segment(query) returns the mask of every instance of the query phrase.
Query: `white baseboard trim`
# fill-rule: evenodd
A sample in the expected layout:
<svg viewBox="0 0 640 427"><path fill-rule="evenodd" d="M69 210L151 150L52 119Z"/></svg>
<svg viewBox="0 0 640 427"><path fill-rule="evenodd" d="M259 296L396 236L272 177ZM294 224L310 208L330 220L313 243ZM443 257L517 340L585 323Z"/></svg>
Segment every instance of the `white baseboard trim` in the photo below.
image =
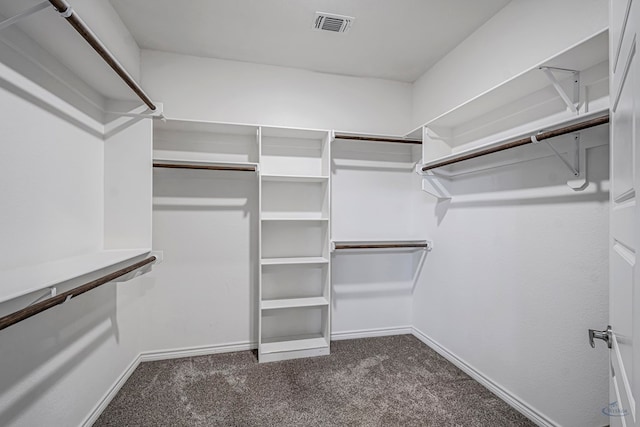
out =
<svg viewBox="0 0 640 427"><path fill-rule="evenodd" d="M140 354L140 361L143 362L165 360L188 357L192 357L208 355L222 353L244 351L257 349L257 343L251 342L236 342L234 343L229 343L216 345L193 347L144 352Z"/></svg>
<svg viewBox="0 0 640 427"><path fill-rule="evenodd" d="M83 427L88 427L92 426L126 382L141 362L141 358L139 354L130 364L121 375L113 384L98 403L93 409L82 424Z"/></svg>
<svg viewBox="0 0 640 427"><path fill-rule="evenodd" d="M403 327L381 328L367 329L361 330L337 332L331 334L331 340L333 341L364 338L411 334L413 330L411 326L401 326Z"/></svg>
<svg viewBox="0 0 640 427"><path fill-rule="evenodd" d="M544 416L544 415L498 384L494 382L458 357L447 349L416 328L412 326L412 332L415 337L431 348L486 388L526 417L539 426L544 427L558 427L558 425Z"/></svg>

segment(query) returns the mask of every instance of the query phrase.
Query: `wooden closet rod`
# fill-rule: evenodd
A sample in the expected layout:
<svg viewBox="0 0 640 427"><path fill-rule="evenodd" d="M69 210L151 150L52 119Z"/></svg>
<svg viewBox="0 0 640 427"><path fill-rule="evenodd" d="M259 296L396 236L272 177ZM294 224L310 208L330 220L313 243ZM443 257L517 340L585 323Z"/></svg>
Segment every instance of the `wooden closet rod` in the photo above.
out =
<svg viewBox="0 0 640 427"><path fill-rule="evenodd" d="M335 139L354 140L361 141L380 142L395 143L418 144L422 144L422 140L411 139L393 138L379 137L359 136L344 134L335 134Z"/></svg>
<svg viewBox="0 0 640 427"><path fill-rule="evenodd" d="M156 110L156 106L143 90L113 55L71 7L66 0L49 0L52 5L89 44L119 76L151 110Z"/></svg>
<svg viewBox="0 0 640 427"><path fill-rule="evenodd" d="M151 263L156 261L156 256L151 257L97 279L75 288L40 302L36 303L18 311L0 318L0 330L4 329L48 309L65 302L70 299L82 294L127 274Z"/></svg>
<svg viewBox="0 0 640 427"><path fill-rule="evenodd" d="M505 144L464 155L422 167L422 171L426 171L449 165L471 159L517 147L528 144L533 143L532 137L526 137ZM597 126L605 124L609 122L609 113L599 117L583 121L578 123L553 130L534 135L536 140L540 141L571 133Z"/></svg>
<svg viewBox="0 0 640 427"><path fill-rule="evenodd" d="M336 250L345 249L376 249L399 248L429 248L429 245L426 243L399 243L379 244L336 244L335 247Z"/></svg>
<svg viewBox="0 0 640 427"><path fill-rule="evenodd" d="M161 168L182 169L207 170L232 171L237 171L256 172L257 170L256 166L243 166L221 165L211 165L189 164L182 164L160 163L153 163L153 167Z"/></svg>

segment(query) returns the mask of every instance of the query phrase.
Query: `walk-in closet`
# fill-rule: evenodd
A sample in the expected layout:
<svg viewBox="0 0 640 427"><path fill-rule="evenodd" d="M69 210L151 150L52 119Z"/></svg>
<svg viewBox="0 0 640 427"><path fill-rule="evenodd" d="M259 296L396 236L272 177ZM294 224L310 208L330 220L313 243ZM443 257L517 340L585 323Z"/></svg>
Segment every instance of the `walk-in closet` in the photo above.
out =
<svg viewBox="0 0 640 427"><path fill-rule="evenodd" d="M352 1L218 0L0 0L0 196L0 426L558 426L567 427L640 426L640 274L636 256L640 239L640 214L636 200L640 183L640 76L637 63L639 0L356 0Z"/></svg>

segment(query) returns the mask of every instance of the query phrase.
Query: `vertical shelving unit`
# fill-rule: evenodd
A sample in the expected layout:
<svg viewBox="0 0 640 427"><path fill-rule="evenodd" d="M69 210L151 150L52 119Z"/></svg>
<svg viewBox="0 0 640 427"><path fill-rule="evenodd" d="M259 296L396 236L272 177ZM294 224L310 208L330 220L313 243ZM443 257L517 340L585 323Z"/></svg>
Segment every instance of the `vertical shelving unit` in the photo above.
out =
<svg viewBox="0 0 640 427"><path fill-rule="evenodd" d="M330 303L331 299L330 276L330 132L324 131L262 127L259 132L259 160L261 172L260 187L260 274L259 361L266 362L330 354Z"/></svg>

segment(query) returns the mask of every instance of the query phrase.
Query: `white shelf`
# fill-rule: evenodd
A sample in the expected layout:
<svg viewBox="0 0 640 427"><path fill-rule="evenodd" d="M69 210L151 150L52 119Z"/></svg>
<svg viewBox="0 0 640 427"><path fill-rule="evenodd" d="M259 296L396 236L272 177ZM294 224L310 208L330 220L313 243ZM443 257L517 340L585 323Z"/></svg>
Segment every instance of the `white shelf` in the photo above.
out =
<svg viewBox="0 0 640 427"><path fill-rule="evenodd" d="M267 310L284 309L293 308L314 307L327 306L328 302L326 298L322 297L309 297L307 298L293 298L283 299L265 300L261 302L261 306L262 310Z"/></svg>
<svg viewBox="0 0 640 427"><path fill-rule="evenodd" d="M285 265L308 264L326 264L330 261L326 258L322 257L297 257L293 258L265 258L261 260L261 265Z"/></svg>
<svg viewBox="0 0 640 427"><path fill-rule="evenodd" d="M265 174L261 175L263 181L282 182L325 182L330 178L327 176L320 176L298 175L285 175Z"/></svg>
<svg viewBox="0 0 640 427"><path fill-rule="evenodd" d="M460 125L471 121L484 113L518 100L532 93L549 86L550 84L543 72L538 69L542 66L553 67L582 71L608 60L608 32L604 31L551 58L521 74L452 109L427 123L427 127L435 127L454 128Z"/></svg>
<svg viewBox="0 0 640 427"><path fill-rule="evenodd" d="M297 351L322 348L328 348L329 346L326 339L322 337L315 338L299 339L285 341L263 342L261 345L261 353L266 354L273 353Z"/></svg>
<svg viewBox="0 0 640 427"><path fill-rule="evenodd" d="M86 255L72 257L50 262L0 272L0 303L13 299L50 287L57 285L84 275L96 272L150 253L151 249L141 248L142 249L118 250L106 250Z"/></svg>
<svg viewBox="0 0 640 427"><path fill-rule="evenodd" d="M306 222L325 222L330 220L327 218L298 218L288 217L290 218L284 217L264 217L263 216L262 221L277 221Z"/></svg>

